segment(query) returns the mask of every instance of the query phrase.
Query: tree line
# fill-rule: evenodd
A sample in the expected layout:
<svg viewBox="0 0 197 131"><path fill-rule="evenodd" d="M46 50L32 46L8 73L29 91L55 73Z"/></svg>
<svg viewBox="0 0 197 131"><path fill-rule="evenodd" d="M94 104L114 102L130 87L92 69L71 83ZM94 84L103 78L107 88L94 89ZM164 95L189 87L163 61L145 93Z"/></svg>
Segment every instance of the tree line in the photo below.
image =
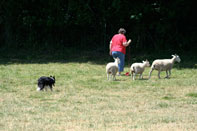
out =
<svg viewBox="0 0 197 131"><path fill-rule="evenodd" d="M179 50L183 51L196 49L196 42L197 40L196 35L197 29L195 17L195 7L194 0L137 0L62 0L0 0L0 48L32 49L59 48L66 48L68 47L82 49L93 49L96 51L108 51L109 42L112 37L118 30L121 26L127 30L126 37L133 40L132 50L152 50L157 51L158 49L163 50Z"/></svg>

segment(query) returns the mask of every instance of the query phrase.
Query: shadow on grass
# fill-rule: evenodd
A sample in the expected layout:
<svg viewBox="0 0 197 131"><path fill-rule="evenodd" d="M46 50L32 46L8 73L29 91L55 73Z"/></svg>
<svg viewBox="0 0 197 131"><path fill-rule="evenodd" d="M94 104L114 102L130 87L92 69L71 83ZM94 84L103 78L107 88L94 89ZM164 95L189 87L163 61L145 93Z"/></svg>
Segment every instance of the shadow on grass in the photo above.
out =
<svg viewBox="0 0 197 131"><path fill-rule="evenodd" d="M148 78L142 78L144 79L139 79L137 80L145 81L150 80Z"/></svg>
<svg viewBox="0 0 197 131"><path fill-rule="evenodd" d="M32 64L36 63L37 64L58 63L67 63L72 62L81 63L85 63L89 62L93 64L107 64L108 62L112 62L114 61L112 57L108 55L108 52L102 51L79 51L75 49L66 49L68 50L52 51L31 51L26 50L18 51L14 51L0 50L0 64L2 65L15 64L17 63L22 64ZM131 58L129 61L128 56L128 54L126 54L125 59L125 66L131 67L130 66L131 64L137 62L141 62L144 60L149 60L150 64L156 59L168 59L172 58L170 53L164 53L156 54L158 53L147 54L149 53L141 54L131 54ZM197 57L194 53L186 54L184 51L183 53L179 53L180 59L181 57L181 62L179 63L175 63L173 68L176 68L181 70L183 68L197 68Z"/></svg>
<svg viewBox="0 0 197 131"><path fill-rule="evenodd" d="M124 79L117 79L114 81L127 81Z"/></svg>
<svg viewBox="0 0 197 131"><path fill-rule="evenodd" d="M31 64L35 63L38 64L57 63L67 63L72 62L81 63L85 63L90 62L94 64L105 64L109 62L109 61L113 61L113 58L107 54L103 52L85 51L81 51L81 52L71 49L67 49L69 50L61 51L47 51L41 52L31 51L31 52L24 50L16 52L17 51L1 51L0 49L0 64L6 65L9 64L13 64L17 63L24 64Z"/></svg>
<svg viewBox="0 0 197 131"><path fill-rule="evenodd" d="M123 79L116 78L115 80L109 79L111 80L106 80L111 82L122 81L127 81Z"/></svg>

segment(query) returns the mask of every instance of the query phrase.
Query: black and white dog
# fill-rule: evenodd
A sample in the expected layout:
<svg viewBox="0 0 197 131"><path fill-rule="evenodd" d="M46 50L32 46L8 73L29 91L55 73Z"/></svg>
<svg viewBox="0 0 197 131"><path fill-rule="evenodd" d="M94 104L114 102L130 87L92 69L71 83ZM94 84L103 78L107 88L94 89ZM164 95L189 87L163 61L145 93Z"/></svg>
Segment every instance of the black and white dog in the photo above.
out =
<svg viewBox="0 0 197 131"><path fill-rule="evenodd" d="M55 76L45 77L47 76L43 76L39 78L38 81L38 86L37 91L42 91L45 87L46 92L47 91L47 87L49 87L51 91L53 91L52 87L53 88L54 85L55 87Z"/></svg>

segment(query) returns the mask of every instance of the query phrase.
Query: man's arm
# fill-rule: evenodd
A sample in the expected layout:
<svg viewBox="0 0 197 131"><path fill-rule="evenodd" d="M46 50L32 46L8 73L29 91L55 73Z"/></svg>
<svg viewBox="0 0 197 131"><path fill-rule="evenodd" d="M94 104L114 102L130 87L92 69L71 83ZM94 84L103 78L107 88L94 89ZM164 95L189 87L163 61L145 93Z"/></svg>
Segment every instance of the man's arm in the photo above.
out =
<svg viewBox="0 0 197 131"><path fill-rule="evenodd" d="M109 54L112 55L111 49L112 41L110 41L109 50Z"/></svg>
<svg viewBox="0 0 197 131"><path fill-rule="evenodd" d="M127 47L127 45L128 47L131 42L131 39L129 39L129 41L123 43L123 46Z"/></svg>

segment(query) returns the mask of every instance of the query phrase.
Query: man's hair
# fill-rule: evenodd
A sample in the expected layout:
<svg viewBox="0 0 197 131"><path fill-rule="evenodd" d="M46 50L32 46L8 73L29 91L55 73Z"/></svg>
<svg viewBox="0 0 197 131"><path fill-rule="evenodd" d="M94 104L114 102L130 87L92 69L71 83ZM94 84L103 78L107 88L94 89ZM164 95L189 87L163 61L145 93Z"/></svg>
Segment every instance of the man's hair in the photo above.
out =
<svg viewBox="0 0 197 131"><path fill-rule="evenodd" d="M118 33L122 34L126 34L126 30L124 28L120 28L118 32Z"/></svg>

